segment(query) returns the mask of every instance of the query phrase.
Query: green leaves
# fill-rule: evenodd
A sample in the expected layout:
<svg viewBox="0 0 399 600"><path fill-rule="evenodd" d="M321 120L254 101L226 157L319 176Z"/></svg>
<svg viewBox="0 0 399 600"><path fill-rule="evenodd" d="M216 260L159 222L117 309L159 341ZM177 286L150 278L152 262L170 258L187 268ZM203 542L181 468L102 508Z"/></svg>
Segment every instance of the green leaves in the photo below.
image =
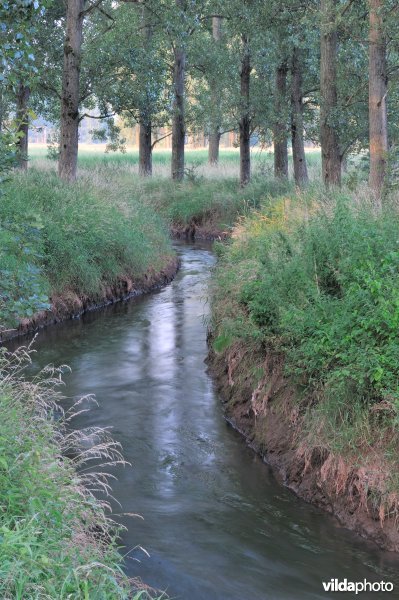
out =
<svg viewBox="0 0 399 600"><path fill-rule="evenodd" d="M0 328L15 327L21 318L26 317L31 318L36 312L51 309L48 297L49 286L40 266L41 260L42 243L40 231L42 226L38 214L26 214L26 223L22 223L4 219L0 227Z"/></svg>

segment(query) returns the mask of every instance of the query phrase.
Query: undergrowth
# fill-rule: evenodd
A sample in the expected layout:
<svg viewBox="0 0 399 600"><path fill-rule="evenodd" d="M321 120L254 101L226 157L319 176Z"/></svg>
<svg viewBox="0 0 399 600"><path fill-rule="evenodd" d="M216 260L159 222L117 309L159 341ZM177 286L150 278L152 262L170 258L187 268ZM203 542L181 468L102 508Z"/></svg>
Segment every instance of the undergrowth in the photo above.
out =
<svg viewBox="0 0 399 600"><path fill-rule="evenodd" d="M292 189L292 184L283 181L273 180L267 180L262 177L254 177L249 185L244 188L240 188L237 179L231 177L207 178L200 175L190 177L179 183L166 178L156 177L142 179L123 170L115 172L104 170L99 165L97 171L88 171L84 173L84 177L104 179L107 172L108 186L118 185L119 194L126 198L135 199L138 203L156 211L170 227L183 227L192 223L205 228L211 232L224 231L229 232L239 216L260 207L264 198L270 195L276 196Z"/></svg>
<svg viewBox="0 0 399 600"><path fill-rule="evenodd" d="M387 205L382 212L376 212L371 205L345 192L323 195L311 188L305 194L285 196L264 202L260 210L242 219L233 232L233 240L228 246L219 250L221 256L216 276L214 303L215 350L222 351L238 340L255 344L270 352L284 353L286 373L306 390L313 399L309 418L335 448L341 451L358 449L365 444L378 443L385 434L391 439L399 424L399 340L397 335L399 322L399 214L395 205Z"/></svg>
<svg viewBox="0 0 399 600"><path fill-rule="evenodd" d="M161 219L152 208L139 202L134 198L121 199L117 186L107 188L106 194L101 183L91 182L85 179L74 184L66 184L49 172L41 172L31 169L27 176L19 174L6 183L0 205L0 325L14 327L20 318L30 316L35 312L49 307L49 296L70 290L80 295L86 295L94 298L102 292L104 285L112 285L119 277L129 275L136 278L151 270L159 270L172 255L167 229Z"/></svg>
<svg viewBox="0 0 399 600"><path fill-rule="evenodd" d="M95 428L79 431L72 430L69 425L73 411L82 409L78 404L68 413L64 413L60 405L60 375L63 369L46 368L29 382L23 374L30 361L30 349L21 349L12 355L1 349L0 356L0 493L0 596L3 600L104 599L149 598L147 592L134 590L121 568L122 560L117 548L117 528L107 515L107 501L98 500L98 490L109 493L108 477L90 466L93 460L109 466L123 461L119 446L109 436L106 430Z"/></svg>

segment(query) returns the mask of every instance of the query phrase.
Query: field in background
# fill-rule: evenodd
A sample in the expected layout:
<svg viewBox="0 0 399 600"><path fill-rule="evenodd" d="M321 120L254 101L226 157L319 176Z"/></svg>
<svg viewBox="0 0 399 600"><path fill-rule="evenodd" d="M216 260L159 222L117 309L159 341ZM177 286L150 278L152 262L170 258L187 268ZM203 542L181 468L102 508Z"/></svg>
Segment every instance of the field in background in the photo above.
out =
<svg viewBox="0 0 399 600"><path fill-rule="evenodd" d="M219 164L215 166L208 165L208 149L202 149L187 149L185 153L186 161L186 170L188 177L203 176L209 178L231 177L238 178L239 170L239 149L231 149L221 148ZM126 153L116 152L105 153L105 144L80 144L79 149L79 169L99 169L105 166L115 168L124 168L138 175L138 164L139 156L138 149L134 147L128 147ZM270 177L273 173L273 153L268 149L253 148L251 153L253 173ZM153 171L155 176L166 177L170 176L171 150L153 150ZM47 160L47 146L42 144L31 144L29 148L29 156L32 166L48 169L53 164L56 168L56 162ZM320 177L320 149L308 149L307 154L308 165L311 179Z"/></svg>

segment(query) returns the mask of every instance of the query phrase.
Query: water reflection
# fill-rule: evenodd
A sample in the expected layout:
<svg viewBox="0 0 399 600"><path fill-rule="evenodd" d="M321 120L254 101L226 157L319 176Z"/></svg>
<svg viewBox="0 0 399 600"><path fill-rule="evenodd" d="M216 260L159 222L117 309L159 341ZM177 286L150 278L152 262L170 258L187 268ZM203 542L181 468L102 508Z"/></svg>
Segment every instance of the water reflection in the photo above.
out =
<svg viewBox="0 0 399 600"><path fill-rule="evenodd" d="M269 471L223 420L219 403L205 368L206 332L202 316L209 310L206 300L208 276L215 259L207 246L178 246L184 264L174 283L157 293L86 316L82 320L48 329L38 336L36 364L65 363L71 365L73 372L66 376L67 392L71 397L95 392L101 406L80 417L79 425L113 426L113 435L123 444L125 457L134 467L118 469L113 493L125 512L141 513L145 520L120 519L129 528L122 539L131 556L141 561L126 560L127 572L184 600L302 599L325 598L321 582L334 577L360 580L364 578L396 580L397 560L392 556L378 551L337 526L332 519L299 500L276 483ZM150 552L150 559L135 549L139 544Z"/></svg>

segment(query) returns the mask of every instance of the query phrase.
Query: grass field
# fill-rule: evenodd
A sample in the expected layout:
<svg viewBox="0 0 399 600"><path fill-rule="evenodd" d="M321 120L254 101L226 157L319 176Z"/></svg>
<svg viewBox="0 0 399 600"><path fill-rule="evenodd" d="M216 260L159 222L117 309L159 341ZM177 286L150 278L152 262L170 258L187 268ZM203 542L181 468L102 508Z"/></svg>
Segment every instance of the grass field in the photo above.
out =
<svg viewBox="0 0 399 600"><path fill-rule="evenodd" d="M239 150L235 148L221 148L219 163L216 167L208 165L208 149L187 149L185 153L186 163L186 171L188 176L204 176L208 178L238 177L239 169ZM138 164L139 156L137 148L128 148L126 153L106 153L104 144L81 144L79 148L79 169L85 169L122 168L134 173L138 173ZM273 176L273 153L268 149L262 150L253 147L251 155L253 175ZM170 170L171 150L153 150L153 175L166 177L170 176ZM29 155L32 166L39 165L49 167L46 159L48 150L46 145L36 144L30 144ZM316 149L309 149L307 153L307 160L311 178L316 177L320 166L320 151ZM53 160L54 168L57 164Z"/></svg>

